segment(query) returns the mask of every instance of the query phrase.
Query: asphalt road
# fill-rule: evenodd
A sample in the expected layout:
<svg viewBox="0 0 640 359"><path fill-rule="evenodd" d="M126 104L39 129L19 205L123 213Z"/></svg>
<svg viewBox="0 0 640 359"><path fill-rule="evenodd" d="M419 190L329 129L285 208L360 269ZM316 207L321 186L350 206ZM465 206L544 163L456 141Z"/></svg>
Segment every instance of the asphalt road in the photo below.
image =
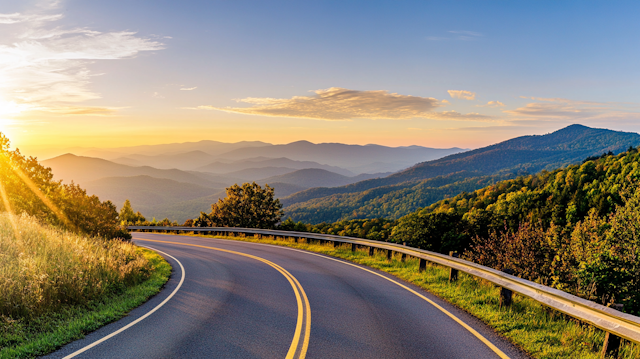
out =
<svg viewBox="0 0 640 359"><path fill-rule="evenodd" d="M523 353L476 319L419 288L401 281L387 274L317 254L281 247L244 242L148 233L134 233L134 241L138 244L160 250L173 267L173 274L163 291L121 320L106 326L48 356L54 358L300 358L501 358L527 358ZM111 338L104 338L126 327Z"/></svg>

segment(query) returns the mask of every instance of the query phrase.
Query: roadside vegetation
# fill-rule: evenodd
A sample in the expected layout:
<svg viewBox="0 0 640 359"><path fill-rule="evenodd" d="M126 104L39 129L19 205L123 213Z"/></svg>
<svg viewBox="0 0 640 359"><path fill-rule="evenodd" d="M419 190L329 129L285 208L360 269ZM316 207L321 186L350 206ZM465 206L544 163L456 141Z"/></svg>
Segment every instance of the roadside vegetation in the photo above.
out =
<svg viewBox="0 0 640 359"><path fill-rule="evenodd" d="M81 338L85 334L121 317L159 291L170 275L171 266L158 255L129 243L131 236L120 224L116 207L109 201L102 202L98 197L88 195L79 186L54 180L50 169L40 165L35 158L22 156L18 150L9 151L9 140L0 132L0 358L31 357L46 354L73 340Z"/></svg>
<svg viewBox="0 0 640 359"><path fill-rule="evenodd" d="M349 244L335 248L331 245L326 245L304 242L296 243L294 240L246 237L221 237L198 235L200 237L218 238L279 245L306 250L344 259L384 271L425 289L477 317L535 358L576 359L600 359L605 333L597 328L579 322L567 316L549 309L529 298L514 293L513 303L511 307L501 309L499 303L499 287L460 272L458 282L449 283L449 269L429 262L426 269L421 274L418 270L419 260L410 257L402 263L400 255L395 255L390 262L386 259L386 251L376 251L373 257L368 256L368 249L362 249L352 252ZM623 341L619 355L620 359L640 359L640 345L634 343Z"/></svg>
<svg viewBox="0 0 640 359"><path fill-rule="evenodd" d="M23 358L46 354L71 341L81 338L85 334L122 317L130 310L138 306L160 290L170 275L171 267L159 255L124 241L88 237L38 223L36 219L25 215L14 217L7 213L0 213L0 358ZM14 226L20 228L19 232L14 232Z"/></svg>

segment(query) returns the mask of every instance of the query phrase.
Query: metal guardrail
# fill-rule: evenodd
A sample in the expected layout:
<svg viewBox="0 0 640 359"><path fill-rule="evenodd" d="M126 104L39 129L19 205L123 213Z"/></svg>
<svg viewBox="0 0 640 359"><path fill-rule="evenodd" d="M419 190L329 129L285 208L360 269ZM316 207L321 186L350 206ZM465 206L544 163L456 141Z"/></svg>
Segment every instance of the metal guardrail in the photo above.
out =
<svg viewBox="0 0 640 359"><path fill-rule="evenodd" d="M538 284L503 272L461 259L437 253L392 243L350 237L302 232L242 228L226 227L164 227L142 226L129 226L128 230L183 231L197 233L207 232L248 234L289 238L330 241L335 245L339 243L351 244L354 251L356 246L365 246L376 249L387 250L389 256L393 251L445 266L488 281L502 287L533 299L548 307L590 324L612 334L640 344L640 318L584 299L559 290Z"/></svg>

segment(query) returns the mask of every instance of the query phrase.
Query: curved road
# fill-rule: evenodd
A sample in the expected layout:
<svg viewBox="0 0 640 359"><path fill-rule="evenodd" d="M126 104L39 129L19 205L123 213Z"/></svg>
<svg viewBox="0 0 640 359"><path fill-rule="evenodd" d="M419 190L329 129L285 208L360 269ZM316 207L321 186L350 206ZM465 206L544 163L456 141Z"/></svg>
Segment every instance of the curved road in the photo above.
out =
<svg viewBox="0 0 640 359"><path fill-rule="evenodd" d="M64 347L46 358L342 358L527 358L523 353L476 319L419 288L401 281L385 273L313 253L282 247L235 241L162 234L134 233L134 243L160 251L173 267L173 274L163 291L121 320L106 326Z"/></svg>

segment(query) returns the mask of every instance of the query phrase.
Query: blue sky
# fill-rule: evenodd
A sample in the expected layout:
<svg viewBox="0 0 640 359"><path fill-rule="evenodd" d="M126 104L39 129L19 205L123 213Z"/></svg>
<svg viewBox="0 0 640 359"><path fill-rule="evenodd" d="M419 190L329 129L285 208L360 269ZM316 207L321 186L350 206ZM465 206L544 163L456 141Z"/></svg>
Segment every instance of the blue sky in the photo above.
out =
<svg viewBox="0 0 640 359"><path fill-rule="evenodd" d="M415 144L436 147L479 147L519 135L547 133L573 123L637 132L640 116L639 23L640 3L611 1L458 1L452 2L404 1L179 1L64 0L60 1L0 1L0 28L0 61L5 64L25 58L22 52L35 51L26 57L39 64L35 43L48 50L46 55L58 61L55 66L17 65L0 72L10 85L0 86L0 131L8 133L17 146L110 146L191 141L210 139L223 141L258 140L280 144L305 139L314 142L376 143L395 146ZM29 76L45 77L44 73L66 74L66 85L44 96L41 90L54 82L31 81ZM36 92L42 96L24 96Z"/></svg>

